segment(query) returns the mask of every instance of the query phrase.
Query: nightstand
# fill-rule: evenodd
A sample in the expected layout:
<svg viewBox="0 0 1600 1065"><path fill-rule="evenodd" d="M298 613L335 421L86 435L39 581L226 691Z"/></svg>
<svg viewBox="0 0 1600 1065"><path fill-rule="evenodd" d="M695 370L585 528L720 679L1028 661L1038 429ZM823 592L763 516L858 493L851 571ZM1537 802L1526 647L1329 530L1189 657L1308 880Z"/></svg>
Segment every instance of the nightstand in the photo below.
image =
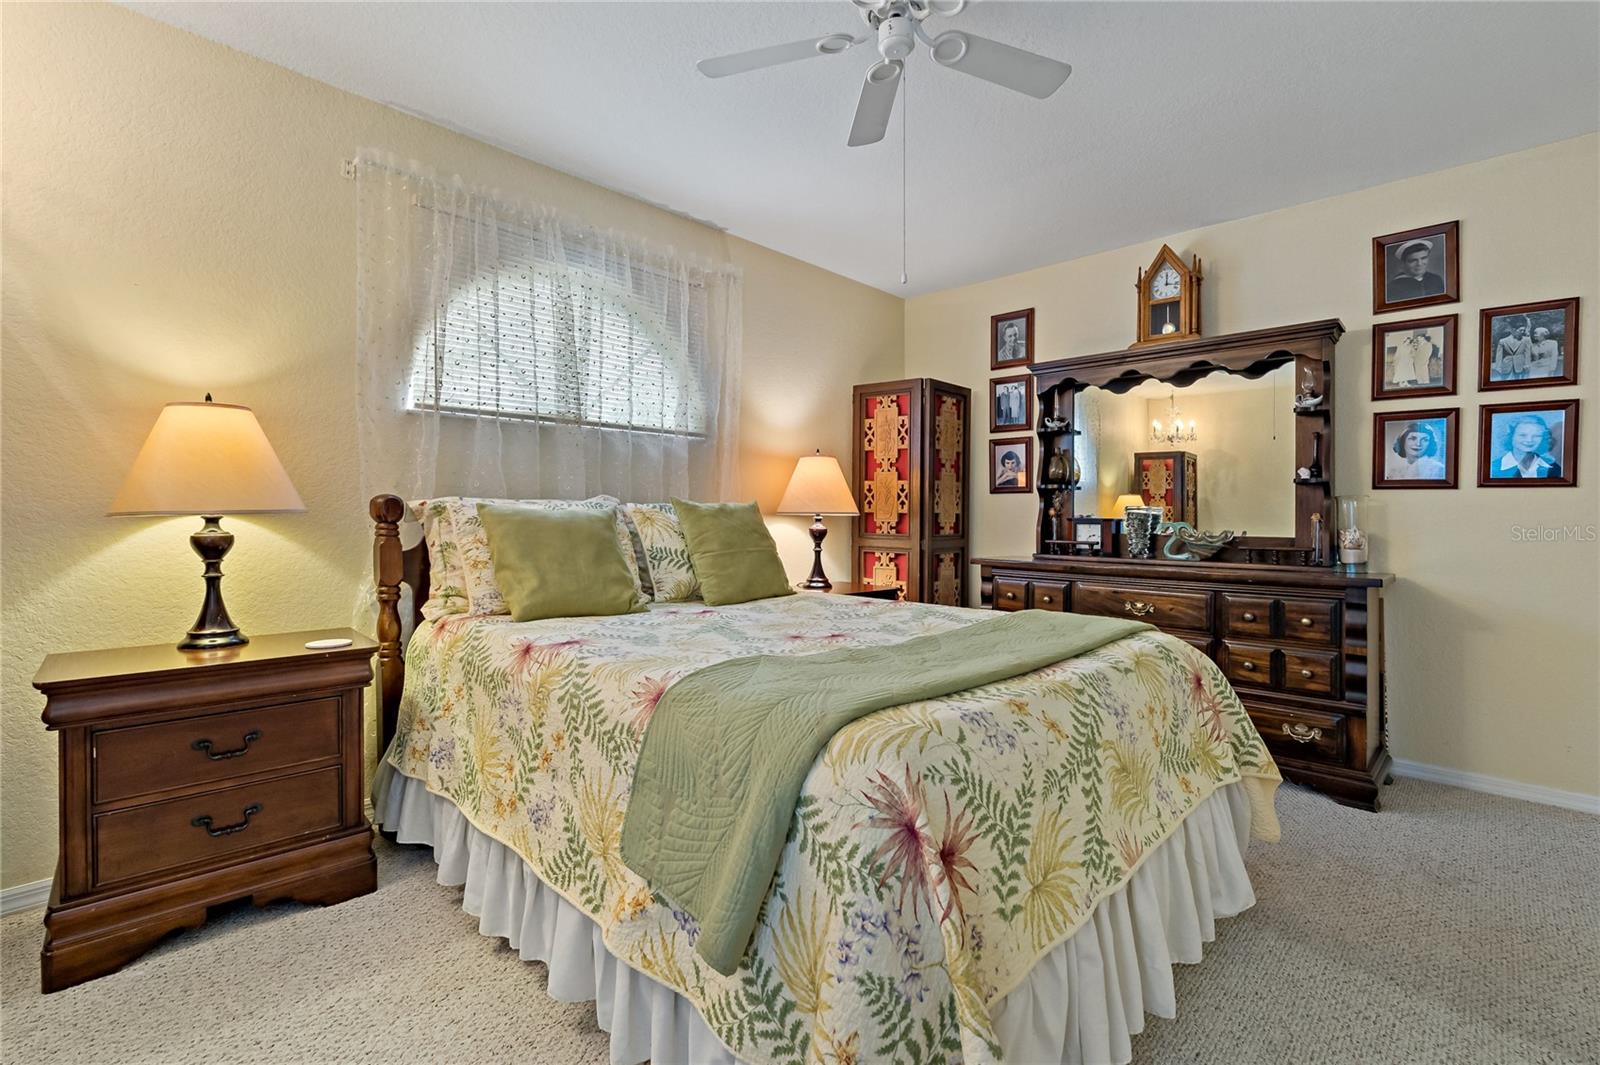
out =
<svg viewBox="0 0 1600 1065"><path fill-rule="evenodd" d="M834 581L830 589L802 589L822 592L826 594L844 595L881 600L896 601L900 598L900 590L895 586L879 586L847 581Z"/></svg>
<svg viewBox="0 0 1600 1065"><path fill-rule="evenodd" d="M209 651L180 651L169 644L47 656L32 683L48 697L42 721L59 735L59 860L46 918L40 982L47 994L107 973L135 958L172 930L203 924L209 906L247 897L259 906L283 897L328 905L375 890L372 831L363 811L363 692L372 679L373 641L351 630L322 630L255 637L248 644ZM350 637L352 645L338 650L307 650L306 641Z"/></svg>

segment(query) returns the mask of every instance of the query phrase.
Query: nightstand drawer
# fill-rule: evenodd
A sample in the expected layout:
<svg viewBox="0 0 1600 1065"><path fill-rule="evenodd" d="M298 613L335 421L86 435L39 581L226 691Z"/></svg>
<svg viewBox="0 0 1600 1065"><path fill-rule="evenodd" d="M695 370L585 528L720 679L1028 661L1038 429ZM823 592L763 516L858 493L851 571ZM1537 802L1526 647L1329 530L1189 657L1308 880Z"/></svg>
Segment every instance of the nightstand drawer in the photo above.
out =
<svg viewBox="0 0 1600 1065"><path fill-rule="evenodd" d="M178 787L221 781L340 755L338 699L327 698L148 725L98 731L93 736L93 797L97 805Z"/></svg>
<svg viewBox="0 0 1600 1065"><path fill-rule="evenodd" d="M93 820L96 887L182 866L225 859L229 856L320 831L331 832L341 827L341 769L331 768L98 815Z"/></svg>

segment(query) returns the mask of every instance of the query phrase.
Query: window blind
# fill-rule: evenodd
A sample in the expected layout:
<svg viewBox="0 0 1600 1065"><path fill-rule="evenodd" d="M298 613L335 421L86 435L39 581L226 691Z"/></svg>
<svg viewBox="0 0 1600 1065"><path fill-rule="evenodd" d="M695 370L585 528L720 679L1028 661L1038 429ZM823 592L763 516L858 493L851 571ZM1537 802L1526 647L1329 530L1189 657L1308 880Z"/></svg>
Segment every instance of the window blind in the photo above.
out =
<svg viewBox="0 0 1600 1065"><path fill-rule="evenodd" d="M561 247L510 224L475 224L453 242L446 295L414 292L418 307L431 307L430 325L417 335L408 405L415 409L493 418L527 419L698 436L705 431L706 306L704 288L651 264L624 257L608 259ZM433 212L423 210L422 225Z"/></svg>

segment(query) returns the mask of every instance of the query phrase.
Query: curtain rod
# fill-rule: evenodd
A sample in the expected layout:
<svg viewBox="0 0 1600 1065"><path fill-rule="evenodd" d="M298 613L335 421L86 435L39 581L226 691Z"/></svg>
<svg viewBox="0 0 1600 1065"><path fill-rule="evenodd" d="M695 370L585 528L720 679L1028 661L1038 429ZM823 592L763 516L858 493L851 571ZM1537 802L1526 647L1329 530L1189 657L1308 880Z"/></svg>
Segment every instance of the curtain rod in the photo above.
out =
<svg viewBox="0 0 1600 1065"><path fill-rule="evenodd" d="M438 185L449 185L468 195L496 201L515 211L526 214L545 214L560 225L610 238L630 246L640 254L678 260L700 271L742 281L743 269L730 262L721 262L690 252L679 251L675 245L658 243L649 239L621 232L612 227L601 227L558 208L503 199L497 191L469 185L457 174L445 180L418 169L410 169L372 156L359 153L356 157L342 160L341 175L345 180L355 180L362 163L398 177Z"/></svg>

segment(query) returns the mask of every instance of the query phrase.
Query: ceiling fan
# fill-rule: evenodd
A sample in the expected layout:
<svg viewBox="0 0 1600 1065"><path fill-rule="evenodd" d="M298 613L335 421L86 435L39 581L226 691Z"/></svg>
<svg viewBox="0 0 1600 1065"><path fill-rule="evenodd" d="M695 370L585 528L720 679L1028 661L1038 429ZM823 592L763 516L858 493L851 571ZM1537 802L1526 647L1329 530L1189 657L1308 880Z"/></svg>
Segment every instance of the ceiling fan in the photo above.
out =
<svg viewBox="0 0 1600 1065"><path fill-rule="evenodd" d="M860 34L837 33L700 61L696 67L707 77L718 78L822 55L837 55L876 36L880 59L867 71L848 141L849 146L871 145L884 137L902 77L904 62L920 39L939 64L1042 100L1052 95L1072 73L1070 64L958 30L949 30L932 37L922 25L929 16L955 16L966 6L966 0L851 0L871 32Z"/></svg>

